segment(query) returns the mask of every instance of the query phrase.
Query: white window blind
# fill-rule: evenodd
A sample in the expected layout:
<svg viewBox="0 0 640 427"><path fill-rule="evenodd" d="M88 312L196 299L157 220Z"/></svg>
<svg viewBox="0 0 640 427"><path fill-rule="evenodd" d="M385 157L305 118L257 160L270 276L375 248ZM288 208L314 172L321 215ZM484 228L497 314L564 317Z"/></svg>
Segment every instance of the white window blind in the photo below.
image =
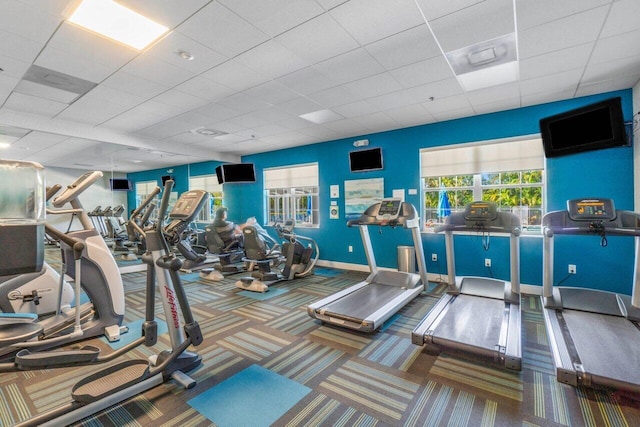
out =
<svg viewBox="0 0 640 427"><path fill-rule="evenodd" d="M449 146L446 148L421 150L421 177L475 174L486 172L500 172L521 170L544 169L544 154L541 138L530 138L532 139L514 140L478 145L466 144L460 147Z"/></svg>
<svg viewBox="0 0 640 427"><path fill-rule="evenodd" d="M205 175L201 176L197 176L189 177L189 189L202 189L211 192L222 192L222 184L218 183L216 175Z"/></svg>
<svg viewBox="0 0 640 427"><path fill-rule="evenodd" d="M267 189L286 188L299 187L318 186L318 164L312 164L312 165L267 169L264 170L264 188Z"/></svg>

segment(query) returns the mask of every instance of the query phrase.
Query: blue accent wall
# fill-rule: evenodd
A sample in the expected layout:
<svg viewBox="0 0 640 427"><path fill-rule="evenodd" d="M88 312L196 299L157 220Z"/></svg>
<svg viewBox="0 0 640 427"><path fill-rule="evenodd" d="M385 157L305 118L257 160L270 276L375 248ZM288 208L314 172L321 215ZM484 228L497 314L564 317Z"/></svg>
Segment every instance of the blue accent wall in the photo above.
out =
<svg viewBox="0 0 640 427"><path fill-rule="evenodd" d="M358 229L347 227L344 215L344 180L384 177L384 195L390 198L394 189L405 189L405 200L419 208L421 201L419 151L424 148L534 134L539 133L539 119L616 96L621 96L625 122L632 119L632 90L619 91L483 115L326 142L242 157L242 162L254 162L256 169L257 183L224 184L225 203L231 219L239 223L252 215L264 222L263 169L268 168L318 162L320 178L320 227L316 229L297 229L299 233L309 236L319 243L321 259L338 262L367 264ZM566 208L566 199L591 196L613 198L618 209L633 209L633 151L631 147L620 147L548 159L546 165L546 202L548 211ZM633 267L633 239L613 239L609 247L601 248L597 237L587 239L574 236L563 236L562 242L558 239L555 254L556 282L565 278L568 263L577 264L577 273L564 284L598 288L629 293ZM480 239L474 236L457 236L455 242L457 275L487 275L483 258L491 258L494 277L509 279L508 238L492 237L489 252L484 252ZM370 228L378 266L396 267L398 245L412 245L411 234L406 229ZM521 283L540 285L542 281L542 238L537 236L521 238ZM354 150L353 141L358 139L369 139L369 148L382 147L385 169L378 171L350 173L348 152ZM443 235L422 234L427 267L430 273L446 272L446 261ZM212 174L218 162L207 162L186 168L174 167L179 192L186 190L188 175ZM165 169L127 175L132 181L155 179L167 174ZM329 219L330 202L336 202L340 212L340 219ZM330 185L339 185L340 197L330 199ZM431 261L431 253L438 253L438 262ZM407 189L417 189L417 195L409 195Z"/></svg>

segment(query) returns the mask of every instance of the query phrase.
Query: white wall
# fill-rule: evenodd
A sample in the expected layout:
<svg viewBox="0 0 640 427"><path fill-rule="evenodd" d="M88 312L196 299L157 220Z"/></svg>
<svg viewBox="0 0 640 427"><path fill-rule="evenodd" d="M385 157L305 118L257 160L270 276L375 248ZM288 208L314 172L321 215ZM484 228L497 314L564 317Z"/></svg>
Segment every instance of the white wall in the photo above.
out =
<svg viewBox="0 0 640 427"><path fill-rule="evenodd" d="M103 172L103 178L98 180L79 197L80 201L83 207L86 211L90 211L100 204L104 208L107 206L116 206L121 204L125 206L125 211L122 217L127 218L127 193L120 191L111 191L109 187L109 178L126 178L126 174L122 173ZM46 185L51 186L59 183L64 188L72 183L80 176L89 171L85 170L69 169L46 167L45 172ZM71 218L70 214L58 215L47 214L47 223L54 226L62 231L66 231L69 225ZM77 230L81 228L79 221L74 219L71 230ZM71 207L67 205L66 208Z"/></svg>

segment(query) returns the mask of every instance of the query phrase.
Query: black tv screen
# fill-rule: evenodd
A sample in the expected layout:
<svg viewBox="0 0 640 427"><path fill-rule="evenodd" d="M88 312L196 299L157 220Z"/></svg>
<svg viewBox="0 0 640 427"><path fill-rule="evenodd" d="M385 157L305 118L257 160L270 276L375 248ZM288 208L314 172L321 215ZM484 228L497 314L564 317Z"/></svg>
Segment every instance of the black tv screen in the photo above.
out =
<svg viewBox="0 0 640 427"><path fill-rule="evenodd" d="M110 181L110 189L113 191L129 191L132 189L132 185L130 180L126 179L116 178L112 178L108 181Z"/></svg>
<svg viewBox="0 0 640 427"><path fill-rule="evenodd" d="M238 164L226 164L216 167L216 173L219 183L255 182L256 180L254 163L242 163Z"/></svg>
<svg viewBox="0 0 640 427"><path fill-rule="evenodd" d="M166 176L162 176L162 182L163 188L164 186L168 180L173 180L175 185L175 178L173 176L167 175Z"/></svg>
<svg viewBox="0 0 640 427"><path fill-rule="evenodd" d="M546 157L556 157L575 153L627 145L627 141L623 117L620 96L546 118L540 120L540 130L542 135L543 145Z"/></svg>
<svg viewBox="0 0 640 427"><path fill-rule="evenodd" d="M374 148L370 149L349 152L350 170L352 172L378 170L383 169L383 161L381 148Z"/></svg>

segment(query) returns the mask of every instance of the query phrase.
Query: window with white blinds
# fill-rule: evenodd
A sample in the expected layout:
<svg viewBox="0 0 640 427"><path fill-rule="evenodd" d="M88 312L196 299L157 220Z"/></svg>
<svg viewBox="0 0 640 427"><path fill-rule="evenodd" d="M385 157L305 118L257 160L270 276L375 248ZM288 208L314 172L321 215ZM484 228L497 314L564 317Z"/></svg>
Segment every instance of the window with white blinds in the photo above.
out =
<svg viewBox="0 0 640 427"><path fill-rule="evenodd" d="M444 221L444 217L451 211L461 209L467 204L475 200L491 201L497 203L501 210L514 212L520 216L524 226L539 225L543 214L544 174L544 154L542 142L539 137L488 141L481 143L466 144L420 150L421 174L424 193L424 218L427 227Z"/></svg>
<svg viewBox="0 0 640 427"><path fill-rule="evenodd" d="M208 205L201 210L196 221L208 223L213 221L214 213L217 208L223 205L223 185L218 183L217 176L213 174L211 175L205 175L189 177L189 189L192 190L199 189L207 191L210 195Z"/></svg>
<svg viewBox="0 0 640 427"><path fill-rule="evenodd" d="M296 226L311 227L318 226L319 220L318 206L319 202L319 188L318 163L310 164L264 169L263 178L265 192L266 224L282 223L289 219L294 219Z"/></svg>

